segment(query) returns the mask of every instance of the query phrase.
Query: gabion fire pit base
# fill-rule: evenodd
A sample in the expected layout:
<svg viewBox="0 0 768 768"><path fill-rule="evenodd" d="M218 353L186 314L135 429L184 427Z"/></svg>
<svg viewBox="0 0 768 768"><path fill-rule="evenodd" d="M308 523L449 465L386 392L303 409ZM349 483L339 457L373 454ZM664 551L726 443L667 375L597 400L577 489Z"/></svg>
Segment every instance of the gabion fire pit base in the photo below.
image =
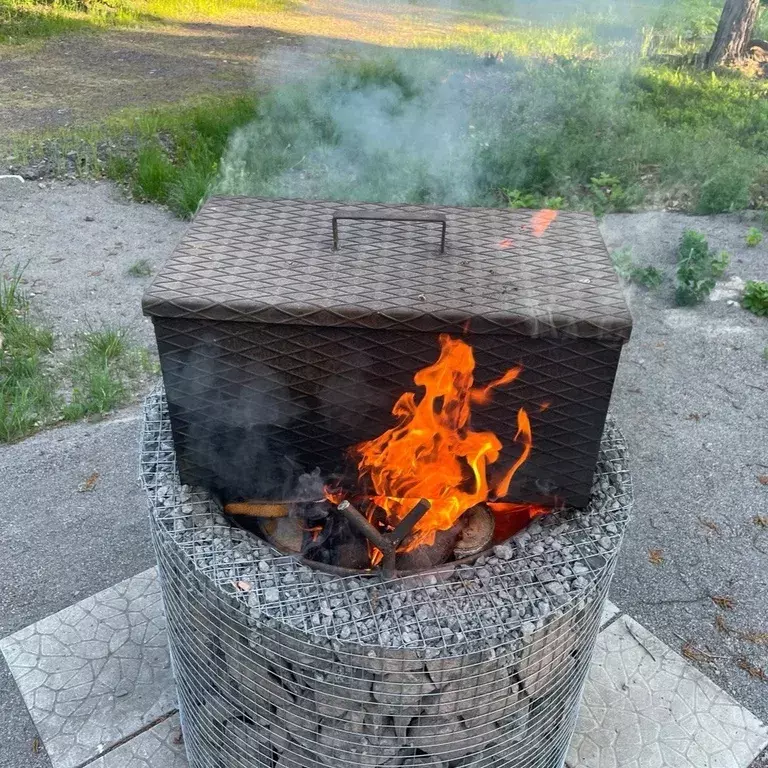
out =
<svg viewBox="0 0 768 768"><path fill-rule="evenodd" d="M146 400L141 472L148 495L187 751L192 768L335 768L420 766L438 768L559 768L563 763L631 501L631 486L622 438L610 421L604 435L590 504L584 510L569 509L546 516L471 565L445 566L425 574L387 581L380 576L342 578L320 573L276 552L266 542L230 523L207 492L180 485L164 396L160 390Z"/></svg>

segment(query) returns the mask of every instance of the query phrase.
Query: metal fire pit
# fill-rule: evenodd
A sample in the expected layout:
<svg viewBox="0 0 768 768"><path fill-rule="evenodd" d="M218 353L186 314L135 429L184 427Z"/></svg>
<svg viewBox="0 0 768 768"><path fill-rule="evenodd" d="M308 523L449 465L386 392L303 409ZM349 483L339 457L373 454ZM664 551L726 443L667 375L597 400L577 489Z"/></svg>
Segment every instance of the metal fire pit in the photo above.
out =
<svg viewBox="0 0 768 768"><path fill-rule="evenodd" d="M400 394L413 388L413 373L438 359L438 333L463 337L474 349L476 383L490 382L518 363L524 370L514 384L496 390L491 404L473 409L473 429L493 431L505 446L496 466L507 467L518 457L513 414L523 405L531 417L534 440L532 454L515 476L508 498L528 502L586 505L620 351L630 334L631 320L594 216L564 211L545 229L536 226L533 211L363 204L340 208L341 203L213 197L201 210L177 249L143 297L144 312L153 318L182 479L218 492L223 498L291 499L297 475L320 467L324 476L345 476L348 447L381 434L393 424L391 409Z"/></svg>
<svg viewBox="0 0 768 768"><path fill-rule="evenodd" d="M208 491L180 484L165 398L160 390L146 401L142 446L142 474L149 501L186 747L192 768L368 768L410 766L438 768L559 768L563 763L632 498L624 441L608 420L586 508L567 509L545 516L471 565L448 566L404 579L333 577L311 570L293 558L280 555L261 539L229 523Z"/></svg>

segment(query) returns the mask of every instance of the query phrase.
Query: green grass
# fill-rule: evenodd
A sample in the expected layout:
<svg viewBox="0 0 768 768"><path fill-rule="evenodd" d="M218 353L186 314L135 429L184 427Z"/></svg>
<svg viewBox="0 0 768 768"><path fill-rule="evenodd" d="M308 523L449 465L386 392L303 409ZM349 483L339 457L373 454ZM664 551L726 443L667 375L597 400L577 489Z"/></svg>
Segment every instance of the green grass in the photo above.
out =
<svg viewBox="0 0 768 768"><path fill-rule="evenodd" d="M135 262L127 269L127 273L129 276L138 278L151 276L153 273L153 268L151 262L147 259L140 259Z"/></svg>
<svg viewBox="0 0 768 768"><path fill-rule="evenodd" d="M418 32L410 44L441 49L344 60L322 79L311 78L258 99L236 95L173 107L123 113L91 128L60 132L21 148L21 154L53 156L53 173L72 173L70 153L75 153L74 173L87 178L102 175L124 184L136 200L163 203L181 217L191 217L212 189L231 193L438 203L585 208L599 214L659 205L702 214L768 207L768 81L749 78L737 71L703 72L685 63L685 56L659 64L658 51L685 53L689 44L703 50L720 13L716 0L670 0L660 13L656 4L633 3L630 22L617 13L586 17L576 2L557 24L545 25L534 2L520 2L514 22L500 23L492 2L481 14L475 2L460 7L444 31ZM483 94L465 109L451 100L468 74L474 83L489 71L478 52L504 52L491 70L502 78L497 93ZM371 103L382 113L382 125L371 125Z"/></svg>
<svg viewBox="0 0 768 768"><path fill-rule="evenodd" d="M189 103L144 110L126 110L99 124L83 128L61 130L15 139L8 149L16 164L25 165L46 157L52 175L63 176L73 173L81 178L107 177L123 185L136 200L164 204L180 217L187 218L193 215L210 190L218 174L219 162L234 129L247 123L254 118L256 102L253 96L236 95L204 98Z"/></svg>
<svg viewBox="0 0 768 768"><path fill-rule="evenodd" d="M48 369L47 362L53 347L53 336L49 330L35 323L29 313L29 302L22 288L22 271L17 268L9 275L0 275L0 442L12 441L29 433L50 419L55 410L57 401L54 381Z"/></svg>
<svg viewBox="0 0 768 768"><path fill-rule="evenodd" d="M0 442L13 442L29 435L41 428L59 423L107 413L129 401L140 384L155 370L146 350L131 343L123 329L105 329L85 334L79 339L74 357L60 361L54 354L54 337L51 331L38 323L30 313L29 301L23 290L22 271L17 267L10 274L0 275Z"/></svg>
<svg viewBox="0 0 768 768"><path fill-rule="evenodd" d="M660 287L664 280L664 275L658 268L651 266L639 266L635 263L631 252L631 248L626 247L616 251L611 254L611 258L617 273L626 282L638 284L650 290L654 290Z"/></svg>
<svg viewBox="0 0 768 768"><path fill-rule="evenodd" d="M745 244L749 247L757 247L763 240L763 234L761 230L755 227L750 227L745 236Z"/></svg>
<svg viewBox="0 0 768 768"><path fill-rule="evenodd" d="M118 26L136 26L142 24L175 20L182 21L192 21L236 16L245 13L278 11L288 6L288 0L206 0L52 0L0 0L0 43L23 43L34 39L45 38L72 32L92 31Z"/></svg>
<svg viewBox="0 0 768 768"><path fill-rule="evenodd" d="M74 357L69 366L72 383L71 400L61 409L61 418L68 421L108 413L129 400L135 384L153 370L147 351L132 344L124 330L108 328L83 334Z"/></svg>

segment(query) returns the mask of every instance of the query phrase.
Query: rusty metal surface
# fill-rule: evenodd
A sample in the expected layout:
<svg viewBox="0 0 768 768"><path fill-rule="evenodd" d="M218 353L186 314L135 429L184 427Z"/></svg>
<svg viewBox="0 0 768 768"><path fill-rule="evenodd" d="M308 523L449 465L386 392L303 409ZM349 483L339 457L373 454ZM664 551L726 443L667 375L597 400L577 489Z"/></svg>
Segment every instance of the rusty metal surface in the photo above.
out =
<svg viewBox="0 0 768 768"><path fill-rule="evenodd" d="M339 222L339 250L334 250L332 219L342 203L248 198L211 198L201 210L178 247L143 297L144 312L152 316L255 323L426 332L459 332L470 328L474 334L518 333L532 337L554 332L576 337L628 339L632 322L593 215L562 211L539 237L531 226L532 211L518 210L343 203L344 215L416 216L416 221L362 219ZM440 253L442 222L424 220L429 216L446 218L445 253Z"/></svg>

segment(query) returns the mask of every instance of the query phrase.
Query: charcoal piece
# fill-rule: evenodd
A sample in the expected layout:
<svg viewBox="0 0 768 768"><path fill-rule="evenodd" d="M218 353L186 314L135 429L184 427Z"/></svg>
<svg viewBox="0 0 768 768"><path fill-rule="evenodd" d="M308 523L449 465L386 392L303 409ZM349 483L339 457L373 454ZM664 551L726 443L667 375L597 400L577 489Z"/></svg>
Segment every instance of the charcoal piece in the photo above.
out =
<svg viewBox="0 0 768 768"><path fill-rule="evenodd" d="M370 564L370 558L367 540L358 532L354 530L346 519L341 514L330 514L325 520L322 529L316 538L308 537L304 547L303 554L309 560L342 568L361 570L366 569Z"/></svg>
<svg viewBox="0 0 768 768"><path fill-rule="evenodd" d="M447 530L435 532L434 542L430 544L423 544L406 551L398 551L396 558L396 567L398 571L422 571L443 564L452 556L454 547L461 529L458 523ZM408 537L403 542L404 548L408 543Z"/></svg>

